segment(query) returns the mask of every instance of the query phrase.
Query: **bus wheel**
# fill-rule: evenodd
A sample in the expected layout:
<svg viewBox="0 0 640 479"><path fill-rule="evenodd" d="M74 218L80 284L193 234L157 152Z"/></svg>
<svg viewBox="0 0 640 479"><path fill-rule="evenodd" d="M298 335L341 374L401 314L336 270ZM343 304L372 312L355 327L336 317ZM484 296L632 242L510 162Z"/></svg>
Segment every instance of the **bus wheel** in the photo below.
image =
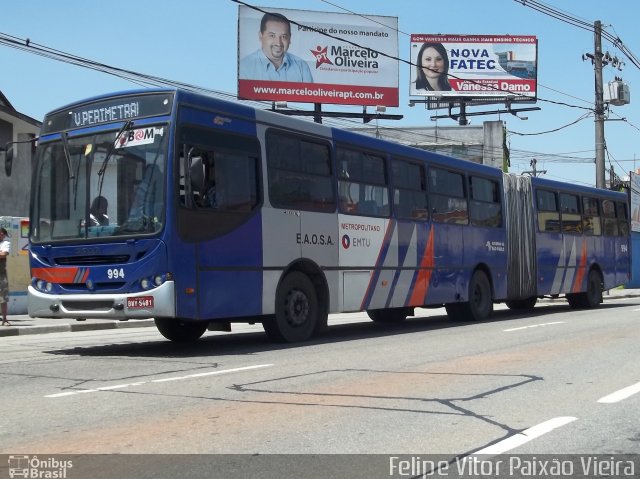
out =
<svg viewBox="0 0 640 479"><path fill-rule="evenodd" d="M490 315L493 308L493 304L491 294L491 287L488 279L484 272L478 270L473 273L469 285L469 289L468 302L462 303L453 303L445 306L448 314L451 318L456 320L479 321L487 319Z"/></svg>
<svg viewBox="0 0 640 479"><path fill-rule="evenodd" d="M575 309L579 309L583 308L588 309L597 308L603 300L602 293L603 284L601 276L599 272L595 270L591 270L588 275L587 282L587 292L567 294L566 298L570 306Z"/></svg>
<svg viewBox="0 0 640 479"><path fill-rule="evenodd" d="M366 310L367 314L371 320L375 322L392 323L396 323L404 321L408 316L412 316L413 314L412 308L389 308L391 309L386 309Z"/></svg>
<svg viewBox="0 0 640 479"><path fill-rule="evenodd" d="M208 323L205 321L185 321L178 318L155 318L155 324L159 332L166 338L175 342L188 342L195 341L201 337L207 329Z"/></svg>
<svg viewBox="0 0 640 479"><path fill-rule="evenodd" d="M311 280L303 273L294 271L286 276L282 281L276 293L275 315L268 318L263 322L264 329L270 340L277 342L290 342L303 341L310 338L315 331L320 319L320 310L316 290Z"/></svg>
<svg viewBox="0 0 640 479"><path fill-rule="evenodd" d="M589 273L587 283L587 292L583 294L585 294L585 306L589 308L597 308L603 301L603 282L601 276L599 272L595 270L591 270Z"/></svg>
<svg viewBox="0 0 640 479"><path fill-rule="evenodd" d="M532 310L537 302L537 297L534 296L529 298L517 300L510 300L505 302L506 306L510 309L515 310Z"/></svg>

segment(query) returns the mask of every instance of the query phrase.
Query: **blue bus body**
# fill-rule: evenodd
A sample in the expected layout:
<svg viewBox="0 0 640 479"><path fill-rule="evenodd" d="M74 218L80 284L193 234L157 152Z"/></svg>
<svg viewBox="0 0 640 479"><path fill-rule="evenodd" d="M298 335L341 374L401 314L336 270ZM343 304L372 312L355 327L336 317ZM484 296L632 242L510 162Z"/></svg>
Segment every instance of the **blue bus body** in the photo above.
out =
<svg viewBox="0 0 640 479"><path fill-rule="evenodd" d="M39 142L32 190L30 316L126 319L155 318L160 332L171 340L195 340L208 328L229 328L231 322L262 322L270 338L284 342L306 339L326 325L328 313L366 310L374 321L400 321L412 314L414 307L445 306L452 318L486 319L495 301L519 308L533 305L539 296L565 294L574 306L584 306L591 283L591 304L601 291L627 282L629 273L628 218L625 195L539 179L520 179L518 188L508 189L511 176L492 168L181 90L145 90L92 98L47 114ZM591 207L602 208L612 202L620 213L607 223L604 215L582 215L583 196ZM579 203L577 212L539 210L555 195L559 201ZM108 200L107 223L97 224L92 199L100 196ZM597 216L602 223L598 231L590 231ZM604 230L613 220L617 229Z"/></svg>

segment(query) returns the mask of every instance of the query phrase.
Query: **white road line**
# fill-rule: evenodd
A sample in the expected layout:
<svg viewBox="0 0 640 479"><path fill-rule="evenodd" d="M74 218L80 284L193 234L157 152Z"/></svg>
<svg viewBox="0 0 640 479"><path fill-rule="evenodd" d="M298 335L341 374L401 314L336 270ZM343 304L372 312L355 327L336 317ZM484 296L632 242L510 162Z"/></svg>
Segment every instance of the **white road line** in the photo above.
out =
<svg viewBox="0 0 640 479"><path fill-rule="evenodd" d="M600 403L615 403L623 400L631 396L640 392L640 382L633 385L622 389L601 398L596 402Z"/></svg>
<svg viewBox="0 0 640 479"><path fill-rule="evenodd" d="M179 377L175 377L159 379L153 380L149 382L163 382L179 380L216 375L234 372L243 371L254 369L262 368L272 366L272 364L266 364L264 365L258 365L239 368L230 369L226 370L219 370L203 373L198 373Z"/></svg>
<svg viewBox="0 0 640 479"><path fill-rule="evenodd" d="M245 371L273 366L273 364L261 364L263 365L258 365L222 370L217 370L204 373L198 373L184 376L159 379L132 383L122 384L89 389L75 390L43 396L47 398L57 398L75 395L120 389L152 383L156 383L181 380L229 373Z"/></svg>
<svg viewBox="0 0 640 479"><path fill-rule="evenodd" d="M485 448L473 453L475 455L493 455L502 454L510 450L520 446L553 430L577 420L577 417L557 417L532 427L524 431Z"/></svg>
<svg viewBox="0 0 640 479"><path fill-rule="evenodd" d="M503 332L509 332L540 327L548 326L550 325L563 324L566 322L564 321L556 321L558 322L554 322L544 323L532 325L520 327L507 329L503 330Z"/></svg>
<svg viewBox="0 0 640 479"><path fill-rule="evenodd" d="M640 311L640 309L633 309L632 311L637 312L635 311Z"/></svg>

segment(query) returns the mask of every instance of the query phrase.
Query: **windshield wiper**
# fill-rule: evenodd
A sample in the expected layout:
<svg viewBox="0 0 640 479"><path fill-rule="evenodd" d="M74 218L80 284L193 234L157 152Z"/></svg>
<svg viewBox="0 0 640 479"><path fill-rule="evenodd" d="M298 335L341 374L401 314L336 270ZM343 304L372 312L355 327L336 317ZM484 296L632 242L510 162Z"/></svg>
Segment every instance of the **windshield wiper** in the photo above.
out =
<svg viewBox="0 0 640 479"><path fill-rule="evenodd" d="M133 122L132 120L127 120L117 133L114 141L110 144L105 157L99 171L97 172L98 176L102 176L106 169L108 163L114 150L116 145L120 138L120 136L132 126Z"/></svg>
<svg viewBox="0 0 640 479"><path fill-rule="evenodd" d="M68 168L69 180L75 179L72 168L71 163L71 159L69 147L68 143L68 139L67 132L62 132L61 137L66 161Z"/></svg>
<svg viewBox="0 0 640 479"><path fill-rule="evenodd" d="M102 194L102 190L104 179L104 174L108 163L122 134L130 128L133 124L133 120L127 120L120 129L117 133L114 140L110 144L107 150L106 155L100 168L97 174L99 175L98 195L101 196Z"/></svg>

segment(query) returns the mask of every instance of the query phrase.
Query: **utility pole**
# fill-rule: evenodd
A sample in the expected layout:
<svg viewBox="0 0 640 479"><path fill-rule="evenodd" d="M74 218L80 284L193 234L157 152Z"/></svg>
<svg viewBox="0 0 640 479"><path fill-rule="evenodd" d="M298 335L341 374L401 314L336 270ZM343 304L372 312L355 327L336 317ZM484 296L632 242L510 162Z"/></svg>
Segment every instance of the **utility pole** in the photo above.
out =
<svg viewBox="0 0 640 479"><path fill-rule="evenodd" d="M537 159L533 158L530 162L530 166L532 167L532 171L525 171L521 174L526 174L531 176L534 177L538 176L538 174L542 175L547 173L547 170L537 170L536 166L537 164Z"/></svg>
<svg viewBox="0 0 640 479"><path fill-rule="evenodd" d="M596 161L596 188L605 188L605 167L604 144L604 123L605 119L604 112L602 66L602 53L601 38L602 28L601 21L597 20L594 23L594 58L595 84L595 139Z"/></svg>

